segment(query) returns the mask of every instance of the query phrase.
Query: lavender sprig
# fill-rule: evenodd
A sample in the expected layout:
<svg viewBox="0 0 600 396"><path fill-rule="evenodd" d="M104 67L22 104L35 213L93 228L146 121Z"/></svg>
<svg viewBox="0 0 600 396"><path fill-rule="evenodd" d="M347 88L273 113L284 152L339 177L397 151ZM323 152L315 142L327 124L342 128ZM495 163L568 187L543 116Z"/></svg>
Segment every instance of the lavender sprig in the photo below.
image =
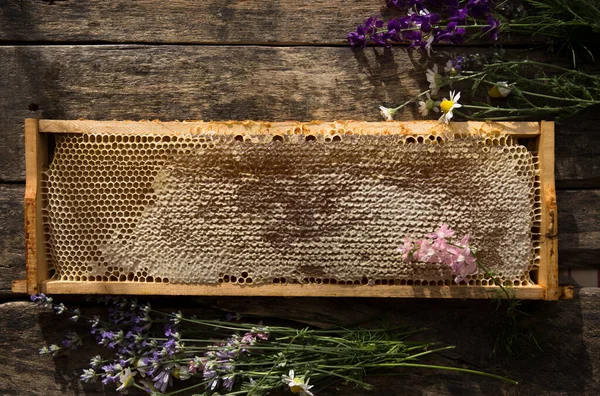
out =
<svg viewBox="0 0 600 396"><path fill-rule="evenodd" d="M166 313L151 309L149 305L121 298L106 298L102 300L108 307L106 316L89 319L91 338L105 348L105 353L92 357L89 367L83 369L80 379L85 382L116 386L116 391L125 392L132 386L154 395L164 393L182 381L194 382L184 390L200 388L210 393L250 394L263 393L278 389L288 389L299 394L312 395L312 386L323 386L339 378L368 389L369 385L361 379L366 372L384 367L410 365L412 361L440 350L452 348L430 349L431 343L410 343L403 340L415 331L399 331L395 329L363 329L315 330L247 323L233 323L188 317L180 312ZM63 305L55 304L47 296L33 296L32 300L55 311L74 312ZM55 344L41 349L41 354L54 356L65 350ZM66 348L78 344L83 338L73 333L68 335ZM189 331L202 336L199 338L184 338ZM225 331L230 333L223 339L220 335ZM447 367L448 370L466 370Z"/></svg>

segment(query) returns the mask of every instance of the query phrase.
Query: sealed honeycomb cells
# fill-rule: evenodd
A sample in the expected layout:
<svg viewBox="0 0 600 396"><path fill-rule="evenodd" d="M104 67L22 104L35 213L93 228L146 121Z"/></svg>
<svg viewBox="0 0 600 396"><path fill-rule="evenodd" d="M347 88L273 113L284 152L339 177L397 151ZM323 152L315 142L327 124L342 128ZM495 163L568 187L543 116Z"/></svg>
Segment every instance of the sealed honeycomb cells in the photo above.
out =
<svg viewBox="0 0 600 396"><path fill-rule="evenodd" d="M301 133L240 135L208 133L171 136L88 133L56 135L54 156L43 178L42 188L48 262L57 280L160 282L204 284L224 283L290 283L424 285L452 284L452 273L444 264L403 263L397 249L405 235L419 239L446 223L460 234L471 233L481 261L507 285L532 285L529 273L538 266L539 181L536 155L511 137L451 136L365 135L334 131L311 135ZM481 273L469 279L471 285L493 284Z"/></svg>

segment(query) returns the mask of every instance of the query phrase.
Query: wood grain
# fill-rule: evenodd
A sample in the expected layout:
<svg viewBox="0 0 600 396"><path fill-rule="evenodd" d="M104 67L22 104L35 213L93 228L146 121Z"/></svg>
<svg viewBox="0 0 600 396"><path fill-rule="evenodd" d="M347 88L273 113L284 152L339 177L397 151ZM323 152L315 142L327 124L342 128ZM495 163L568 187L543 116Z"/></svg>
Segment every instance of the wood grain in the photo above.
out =
<svg viewBox="0 0 600 396"><path fill-rule="evenodd" d="M569 190L567 191L558 191L557 203L558 207L559 253L559 264L561 268L573 268L588 267L600 269L600 190Z"/></svg>
<svg viewBox="0 0 600 396"><path fill-rule="evenodd" d="M41 191L41 183L42 171L48 164L47 135L39 133L39 124L38 119L25 119L26 163L27 182L26 182L24 207L25 215L25 248L27 291L31 295L40 292L39 286L43 280L47 279L48 268L46 257L44 227L42 220L42 207L43 203Z"/></svg>
<svg viewBox="0 0 600 396"><path fill-rule="evenodd" d="M203 298L192 301L162 297L160 301L162 307L182 309L188 314L206 315L209 306L243 314L277 317L325 326L350 324L365 320L373 326L385 323L389 326L402 325L428 328L425 332L416 336L418 340L438 342L442 345L457 345L455 349L425 360L430 363L454 365L488 371L516 379L521 383L516 386L475 376L431 370L406 369L397 376L368 376L365 380L376 388L368 392L339 384L319 392L319 395L400 395L413 394L425 396L443 395L591 395L600 393L600 379L595 373L600 364L600 339L597 332L600 327L600 290L595 288L577 290L575 300L555 302L528 302L519 308L528 313L527 325L533 328L544 351L537 356L520 359L505 359L503 355L489 359L494 340L505 319L503 310L496 311L487 301L459 300L441 302L432 300L281 298ZM4 352L0 357L0 393L4 395L22 395L25 388L28 395L58 396L115 394L113 386L102 389L100 385L81 385L76 378L80 371L99 350L89 344L75 354L51 359L40 359L36 356L39 346L60 342L64 333L74 328L65 318L42 312L30 302L0 303L0 346ZM101 308L85 306L81 310L87 315L98 313ZM76 326L83 334L87 328L82 324ZM66 300L67 307L75 304Z"/></svg>
<svg viewBox="0 0 600 396"><path fill-rule="evenodd" d="M567 191L557 191L559 241L559 267L563 268L574 267L583 267L600 268L600 190L569 190ZM25 254L23 220L24 216L23 207L24 185L0 185L0 298L11 296L11 280L25 279Z"/></svg>
<svg viewBox="0 0 600 396"><path fill-rule="evenodd" d="M12 41L96 42L131 43L208 43L231 44L245 43L334 44L347 44L346 35L367 17L377 15L401 15L400 11L387 10L383 0L245 0L241 1L213 0L202 1L180 0L161 1L145 0L130 1L124 0L97 0L88 2L55 0L5 0L0 3L0 40Z"/></svg>
<svg viewBox="0 0 600 396"><path fill-rule="evenodd" d="M235 284L201 285L167 284L132 282L87 282L65 281L47 281L41 285L42 292L52 295L61 294L88 294L145 295L187 295L210 296L246 296L250 297L259 296L294 297L312 296L319 297L377 297L400 298L446 298L469 299L486 299L503 298L500 288L495 286L480 287L458 286L430 286L336 285L295 284L283 285L255 285L243 286ZM556 285L535 286L513 287L511 291L516 299L537 300L547 299L556 301L561 294L558 285L558 280Z"/></svg>
<svg viewBox="0 0 600 396"><path fill-rule="evenodd" d="M347 48L301 47L296 48L243 46L238 47L188 46L116 46L56 46L0 47L0 117L1 138L0 181L24 181L23 119L29 117L52 119L135 120L145 119L178 120L229 120L300 121L348 119L371 121L381 121L378 105L394 106L419 93L428 86L423 74L433 61L402 49L354 51ZM557 127L556 161L558 186L562 178L577 183L577 187L600 188L600 138L600 123L586 124L585 140L581 138L581 124L574 130L569 122ZM398 120L422 119L415 107L411 106L396 116ZM448 53L438 50L438 64ZM570 150L570 144L576 144L577 152Z"/></svg>
<svg viewBox="0 0 600 396"><path fill-rule="evenodd" d="M0 184L0 298L9 296L8 292L11 287L11 280L26 279L25 266L25 252L24 211L23 201L24 199L24 185L12 185Z"/></svg>
<svg viewBox="0 0 600 396"><path fill-rule="evenodd" d="M271 135L284 134L329 135L337 133L350 133L358 135L424 135L448 133L461 135L466 134L480 136L503 134L518 138L534 138L540 135L540 122L483 122L479 121L459 122L454 122L447 125L434 121L386 121L372 122L345 120L340 120L329 122L318 121L306 122L291 121L287 122L236 121L218 122L189 121L161 122L157 120L153 121L108 121L86 120L47 120L43 119L39 121L41 133L93 133L137 135L146 134L165 136L193 135L212 132L226 135L251 134L264 134Z"/></svg>
<svg viewBox="0 0 600 396"><path fill-rule="evenodd" d="M545 299L550 300L558 300L560 293L558 287L558 232L557 225L558 215L557 211L554 169L554 145L555 141L554 132L554 122L543 121L541 124L541 131L538 143L538 153L539 163L541 212L540 229L541 236L540 245L540 263L538 284L544 287L546 292Z"/></svg>

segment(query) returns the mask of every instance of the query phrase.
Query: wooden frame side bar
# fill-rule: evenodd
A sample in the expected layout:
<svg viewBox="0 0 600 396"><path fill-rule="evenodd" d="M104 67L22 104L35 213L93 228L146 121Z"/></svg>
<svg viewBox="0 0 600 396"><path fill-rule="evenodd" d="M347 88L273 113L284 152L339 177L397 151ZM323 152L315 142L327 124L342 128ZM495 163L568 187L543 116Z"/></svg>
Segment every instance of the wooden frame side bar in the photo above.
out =
<svg viewBox="0 0 600 396"><path fill-rule="evenodd" d="M154 121L99 121L77 120L40 120L40 133L100 133L113 134L168 135L175 136L189 134L198 134L215 132L228 135L247 134L276 134L297 133L319 135L335 133L344 134L346 130L356 134L385 134L424 135L449 133L454 134L466 134L483 135L504 134L516 137L533 138L540 134L539 123L535 122L480 122L476 121L452 123L447 126L434 121L384 122L342 121L324 122L320 121L306 122L291 121L287 122L229 121L218 122L186 121L181 122L177 121L164 122Z"/></svg>
<svg viewBox="0 0 600 396"><path fill-rule="evenodd" d="M25 222L26 268L27 293L34 294L39 292L41 283L49 278L45 252L45 243L42 208L41 185L41 177L42 171L48 160L46 135L39 133L39 123L37 119L25 119L26 179L25 198L24 202Z"/></svg>
<svg viewBox="0 0 600 396"><path fill-rule="evenodd" d="M554 171L554 122L542 121L540 125L540 133L538 149L540 178L541 215L540 230L540 266L538 274L538 284L546 289L545 300L558 300L561 295L558 285L558 267L557 210Z"/></svg>

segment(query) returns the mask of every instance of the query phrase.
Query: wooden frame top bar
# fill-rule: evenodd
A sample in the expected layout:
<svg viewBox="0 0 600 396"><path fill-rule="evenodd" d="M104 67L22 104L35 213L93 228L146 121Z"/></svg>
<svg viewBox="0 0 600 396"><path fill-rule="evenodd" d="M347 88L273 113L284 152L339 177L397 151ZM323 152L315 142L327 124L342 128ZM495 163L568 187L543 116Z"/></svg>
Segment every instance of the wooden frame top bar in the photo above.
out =
<svg viewBox="0 0 600 396"><path fill-rule="evenodd" d="M234 121L211 122L197 121L172 121L168 122L152 121L100 121L78 120L39 120L39 129L40 133L96 133L119 134L172 135L198 134L212 132L231 135L242 134L284 134L288 133L317 134L329 134L333 131L343 134L347 131L357 134L376 134L425 135L445 133L484 135L504 134L517 137L534 138L540 134L540 124L536 122L479 122L475 121L455 123L445 125L435 121L385 122L341 121L325 122L321 121L301 122L296 121L282 122Z"/></svg>

